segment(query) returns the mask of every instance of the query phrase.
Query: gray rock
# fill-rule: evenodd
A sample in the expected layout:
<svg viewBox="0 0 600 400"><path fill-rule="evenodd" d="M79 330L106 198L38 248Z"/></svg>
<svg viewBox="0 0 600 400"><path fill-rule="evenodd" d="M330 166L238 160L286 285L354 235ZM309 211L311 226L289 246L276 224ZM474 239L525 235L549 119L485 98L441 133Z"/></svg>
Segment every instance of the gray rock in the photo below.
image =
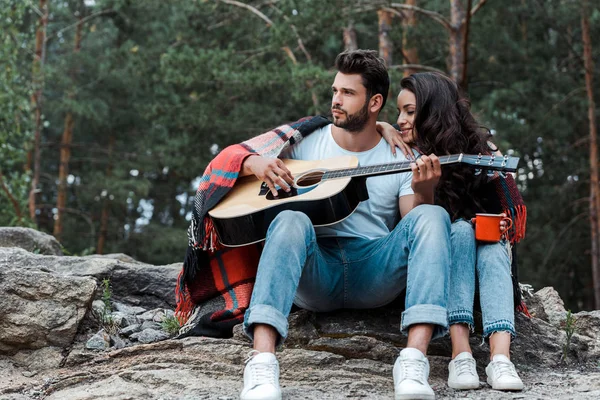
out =
<svg viewBox="0 0 600 400"><path fill-rule="evenodd" d="M0 353L11 353L25 349L37 349L48 346L65 347L69 346L75 337L80 323L85 315L92 301L96 287L96 281L86 277L64 276L39 269L22 269L14 266L7 258L7 254L31 254L22 250L13 248L9 249L0 248L0 310ZM37 258L44 257L30 255Z"/></svg>
<svg viewBox="0 0 600 400"><path fill-rule="evenodd" d="M112 312L111 316L113 320L118 327L126 327L130 325L136 324L139 322L135 315L125 313L121 312Z"/></svg>
<svg viewBox="0 0 600 400"><path fill-rule="evenodd" d="M62 256L63 254L61 246L57 240L52 236L47 234L30 228L10 227L0 227L0 247L17 247L25 250L29 252L47 255Z"/></svg>
<svg viewBox="0 0 600 400"><path fill-rule="evenodd" d="M162 328L161 324L151 321L144 321L141 326L141 330L152 329L157 330L161 330Z"/></svg>
<svg viewBox="0 0 600 400"><path fill-rule="evenodd" d="M146 329L142 331L129 336L131 340L136 340L142 343L151 343L168 339L169 335L165 332L161 330L151 329Z"/></svg>
<svg viewBox="0 0 600 400"><path fill-rule="evenodd" d="M554 288L550 287L546 287L534 293L533 298L528 302L532 304L532 309L537 317L545 320L555 326L560 327L566 317L567 312L564 307L564 303Z"/></svg>
<svg viewBox="0 0 600 400"><path fill-rule="evenodd" d="M111 254L94 254L83 257L86 258L100 258L116 260L126 263L129 263L146 264L136 260L128 255L121 253L113 253Z"/></svg>
<svg viewBox="0 0 600 400"><path fill-rule="evenodd" d="M138 332L142 331L142 325L140 324L134 324L126 327L120 330L119 333L121 336L128 337L132 334Z"/></svg>
<svg viewBox="0 0 600 400"><path fill-rule="evenodd" d="M398 356L399 350L394 346L388 343L370 337L360 336L352 336L345 338L322 338L311 340L306 347L312 350L323 351L341 355L348 359L368 359L378 361L383 361L387 363L392 364Z"/></svg>
<svg viewBox="0 0 600 400"><path fill-rule="evenodd" d="M17 248L0 248L0 269L9 266L16 269L25 270L43 271L62 276L74 276L92 278L99 282L106 278L110 279L113 300L135 305L143 304L146 309L158 307L172 309L175 305L175 295L174 290L182 264L175 264L164 266L153 266L139 263L127 264L117 260L98 257L59 257L36 255Z"/></svg>
<svg viewBox="0 0 600 400"><path fill-rule="evenodd" d="M86 343L85 348L92 350L104 350L109 348L111 344L110 337L103 329L101 331L92 336Z"/></svg>
<svg viewBox="0 0 600 400"><path fill-rule="evenodd" d="M168 334L160 329L160 321L172 314L165 296L151 292L156 286L128 282L149 271L156 279L173 276L171 292L180 266L155 267L108 257L59 257L35 255L20 249L0 249L0 308L9 305L20 310L38 302L76 304L71 291L92 282L90 297L81 310L91 307L98 312L104 306L97 301L91 305L96 280L110 277L113 291L114 318L144 317L146 330L137 332L143 325L137 324L124 328L111 337L103 332L97 338L97 348L110 350L100 353L86 349L87 332L97 327L87 318L76 323L80 333L62 341L67 346L47 345L35 350L30 344L13 345L10 362L0 354L0 399L146 399L227 399L238 398L242 383L243 363L251 349L240 324L234 328L234 339L219 339L192 337L181 340L167 340ZM407 343L399 331L401 306L392 305L380 309L360 311L350 310L317 314L303 310L290 314L288 339L277 354L281 367L281 383L285 399L316 399L333 400L350 398L385 399L393 398L392 366L399 350ZM582 400L600 397L599 347L596 335L599 312L575 313L577 327L567 349L565 331L561 326L561 303L549 287L533 296L532 311L543 318L527 318L519 314L516 319L518 335L512 346L512 357L525 384L525 391L518 393L504 393L491 390L486 384L478 391L460 392L447 388L447 368L451 352L449 338L432 341L428 358L431 366L430 381L438 398L505 399L536 399L549 398ZM66 313L63 307L36 308L20 319L11 319L0 313L0 337L5 334L5 329L24 321L31 325L60 322ZM481 344L481 327L478 321L471 343L481 380L485 379L484 369L489 359L489 346ZM76 282L67 295L50 289L70 281ZM563 350L567 352L567 360L562 360ZM124 339L128 334L135 343ZM127 292L124 288L141 290Z"/></svg>
<svg viewBox="0 0 600 400"><path fill-rule="evenodd" d="M61 348L49 346L36 350L24 350L20 351L11 357L13 361L26 368L30 371L35 371L46 370L46 369L59 367L64 358Z"/></svg>
<svg viewBox="0 0 600 400"><path fill-rule="evenodd" d="M141 307L135 306L130 306L116 301L112 303L115 310L126 314L135 315L141 314L147 311L146 310L146 309Z"/></svg>
<svg viewBox="0 0 600 400"><path fill-rule="evenodd" d="M106 308L105 303L101 300L93 300L91 310L93 314L99 318L104 314Z"/></svg>
<svg viewBox="0 0 600 400"><path fill-rule="evenodd" d="M110 335L110 339L111 347L115 349L121 349L126 347L127 345L127 343L117 335Z"/></svg>
<svg viewBox="0 0 600 400"><path fill-rule="evenodd" d="M138 315L138 318L142 320L147 321L161 322L165 319L169 317L173 317L174 313L172 310L163 308L155 308L157 309L150 310Z"/></svg>
<svg viewBox="0 0 600 400"><path fill-rule="evenodd" d="M592 338L600 342L600 310L595 310L590 312L582 311L572 315L575 319L575 333Z"/></svg>

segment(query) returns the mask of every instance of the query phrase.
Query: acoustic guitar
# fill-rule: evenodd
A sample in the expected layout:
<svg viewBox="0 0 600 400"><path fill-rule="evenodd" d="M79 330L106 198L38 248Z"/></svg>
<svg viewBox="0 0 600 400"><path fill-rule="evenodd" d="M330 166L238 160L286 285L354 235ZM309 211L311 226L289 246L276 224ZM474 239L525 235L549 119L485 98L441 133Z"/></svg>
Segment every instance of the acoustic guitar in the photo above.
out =
<svg viewBox="0 0 600 400"><path fill-rule="evenodd" d="M254 175L239 178L233 188L217 205L208 212L222 244L229 247L243 246L264 240L269 226L278 213L284 210L300 211L306 214L315 226L324 226L336 223L350 216L361 201L369 200L365 179L370 177L411 171L410 161L372 165L359 167L357 158L352 156L345 156L315 161L293 160L282 160L295 178L290 193L278 187L278 195L274 196L264 182L260 182ZM519 157L457 154L439 157L441 165L462 164L469 165L479 169L515 172L519 161Z"/></svg>

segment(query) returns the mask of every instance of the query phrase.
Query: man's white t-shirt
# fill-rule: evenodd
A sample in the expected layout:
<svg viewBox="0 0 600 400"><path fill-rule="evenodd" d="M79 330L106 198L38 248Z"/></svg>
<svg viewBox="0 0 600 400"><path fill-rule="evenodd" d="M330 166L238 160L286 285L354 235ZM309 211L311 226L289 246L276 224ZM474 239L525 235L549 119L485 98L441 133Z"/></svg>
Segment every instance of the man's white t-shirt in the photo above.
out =
<svg viewBox="0 0 600 400"><path fill-rule="evenodd" d="M332 225L316 228L316 232L319 237L357 237L372 239L383 237L393 230L400 218L399 207L399 197L414 194L411 186L412 172L407 172L366 178L369 199L360 203L354 213L344 220ZM344 149L335 142L332 135L332 123L311 134L282 154L280 158L289 158L303 160L317 160L350 155L358 158L359 166L407 161L405 157L399 150L394 157L387 142L383 139L372 149L362 152L352 152Z"/></svg>

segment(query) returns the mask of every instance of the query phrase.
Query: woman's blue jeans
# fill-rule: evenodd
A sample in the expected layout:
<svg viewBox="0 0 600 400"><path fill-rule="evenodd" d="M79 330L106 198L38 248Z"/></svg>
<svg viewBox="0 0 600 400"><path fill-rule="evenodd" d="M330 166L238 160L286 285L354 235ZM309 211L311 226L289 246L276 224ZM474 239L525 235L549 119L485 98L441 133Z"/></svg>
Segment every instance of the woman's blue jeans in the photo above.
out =
<svg viewBox="0 0 600 400"><path fill-rule="evenodd" d="M392 301L406 288L405 310L402 314L400 330L405 333L412 324L435 324L434 337L444 336L448 329L447 299L448 293L448 278L451 264L450 249L450 220L445 210L439 206L421 205L410 211L388 235L378 239L370 240L359 238L317 238L312 224L304 213L289 211L282 212L274 219L269 228L260 261L250 306L245 315L244 326L248 335L253 338L253 324L268 324L276 329L283 341L288 333L288 316L293 302L303 308L314 311L330 311L342 308L354 308L359 309L379 307Z"/></svg>
<svg viewBox="0 0 600 400"><path fill-rule="evenodd" d="M483 333L485 339L495 332L508 332L515 337L513 286L511 274L511 261L505 240L495 243L482 243L475 240L473 225L469 222L462 220L458 220L451 225L452 267L450 274L450 289L448 302L449 324L463 323L468 325L472 329L474 325L473 312L476 277L479 283L479 299L482 312Z"/></svg>

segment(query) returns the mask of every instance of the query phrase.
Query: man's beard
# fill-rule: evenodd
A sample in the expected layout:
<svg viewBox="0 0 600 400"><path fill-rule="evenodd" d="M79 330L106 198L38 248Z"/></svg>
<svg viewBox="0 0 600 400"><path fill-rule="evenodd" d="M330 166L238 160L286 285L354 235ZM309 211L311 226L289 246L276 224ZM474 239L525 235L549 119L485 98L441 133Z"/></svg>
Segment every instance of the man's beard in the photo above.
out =
<svg viewBox="0 0 600 400"><path fill-rule="evenodd" d="M346 117L346 121L336 121L334 117L334 125L347 131L352 132L358 132L362 130L366 125L369 119L368 108L368 101L366 101L362 109L357 112L357 113L350 115L344 110L339 107L332 107L332 109L340 110L345 113Z"/></svg>

